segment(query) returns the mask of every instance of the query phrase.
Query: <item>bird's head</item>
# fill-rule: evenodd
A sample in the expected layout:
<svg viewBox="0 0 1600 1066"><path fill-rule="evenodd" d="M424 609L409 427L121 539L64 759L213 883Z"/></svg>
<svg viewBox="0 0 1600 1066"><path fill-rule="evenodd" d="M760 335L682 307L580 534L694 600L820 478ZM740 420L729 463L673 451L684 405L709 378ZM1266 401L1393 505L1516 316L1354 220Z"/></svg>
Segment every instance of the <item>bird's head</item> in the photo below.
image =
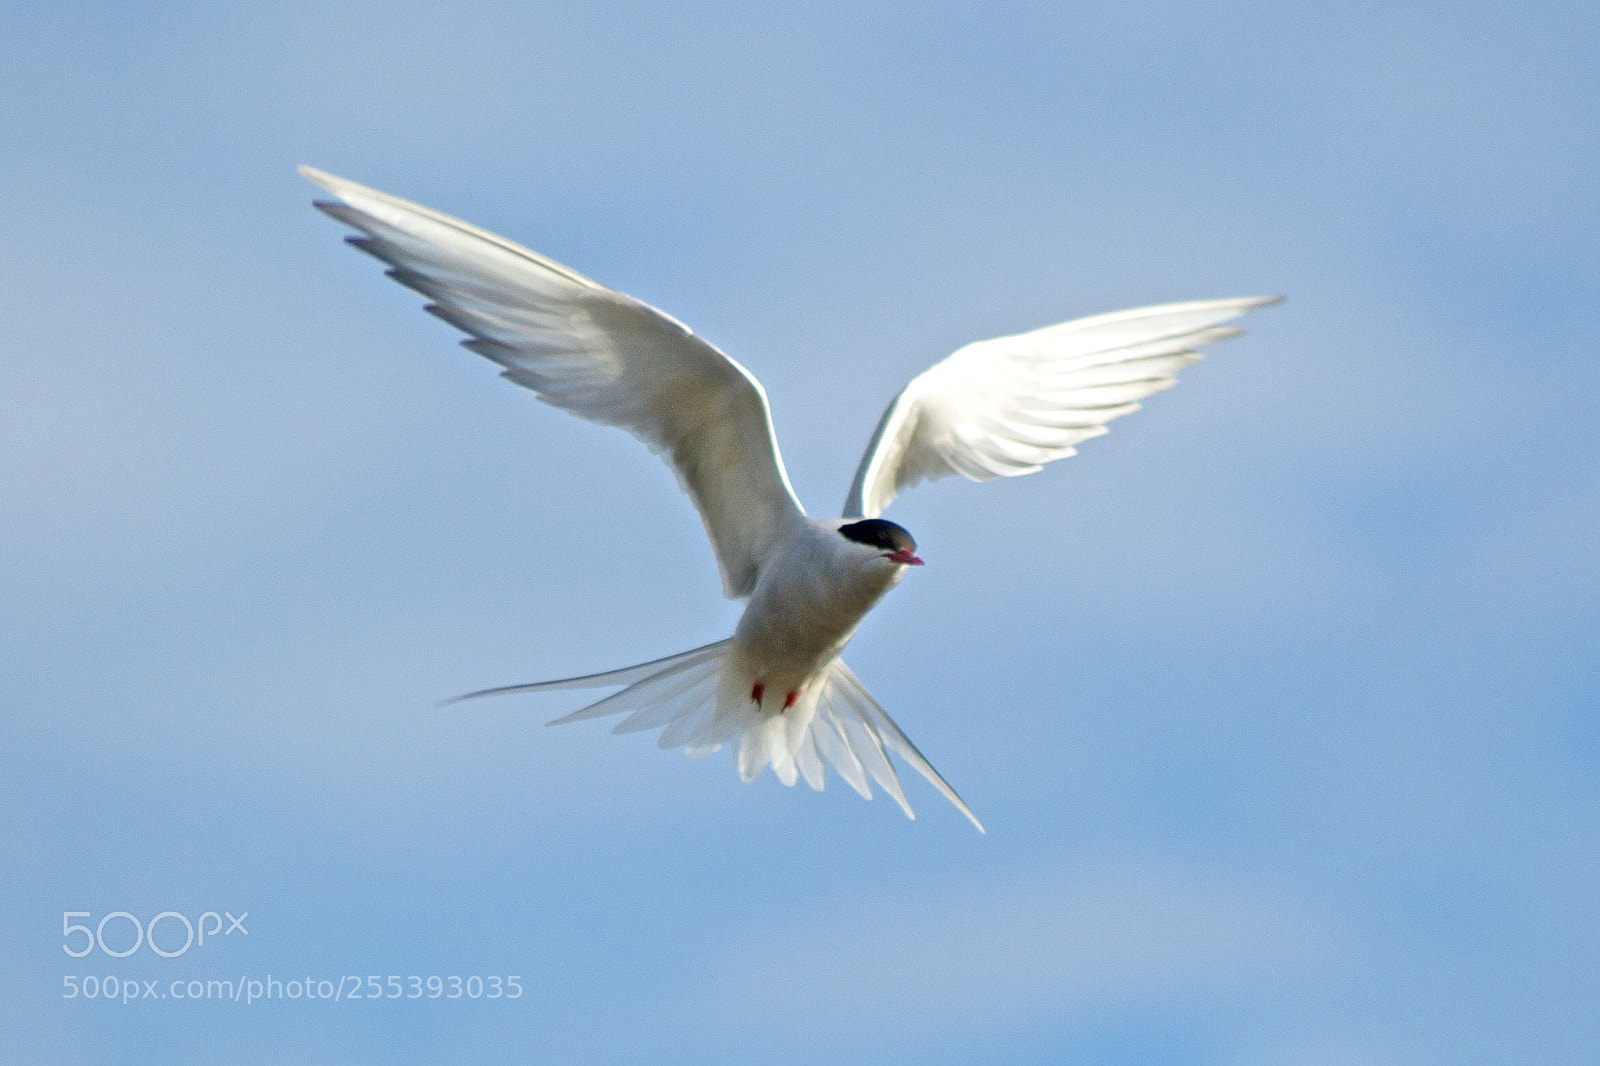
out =
<svg viewBox="0 0 1600 1066"><path fill-rule="evenodd" d="M916 543L909 533L902 527L890 521L874 518L848 523L838 528L839 534L848 540L874 551L881 557L895 564L921 566L924 561L915 554Z"/></svg>

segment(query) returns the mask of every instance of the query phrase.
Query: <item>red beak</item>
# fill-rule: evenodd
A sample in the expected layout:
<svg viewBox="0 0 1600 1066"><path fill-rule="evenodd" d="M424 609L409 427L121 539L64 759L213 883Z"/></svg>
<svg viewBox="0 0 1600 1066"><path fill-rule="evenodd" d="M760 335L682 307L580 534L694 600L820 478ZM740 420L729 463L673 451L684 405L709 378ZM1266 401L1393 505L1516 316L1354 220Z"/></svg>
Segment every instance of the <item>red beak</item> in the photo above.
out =
<svg viewBox="0 0 1600 1066"><path fill-rule="evenodd" d="M887 556L891 561L904 565L911 565L918 566L925 565L923 560L917 556L909 549L901 549Z"/></svg>

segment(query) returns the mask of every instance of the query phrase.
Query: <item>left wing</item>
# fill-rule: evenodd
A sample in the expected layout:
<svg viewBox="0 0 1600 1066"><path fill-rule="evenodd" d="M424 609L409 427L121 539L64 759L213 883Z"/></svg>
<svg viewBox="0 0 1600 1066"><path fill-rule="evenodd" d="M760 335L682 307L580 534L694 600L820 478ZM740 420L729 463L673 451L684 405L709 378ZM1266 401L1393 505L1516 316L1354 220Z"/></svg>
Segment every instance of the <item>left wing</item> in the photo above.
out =
<svg viewBox="0 0 1600 1066"><path fill-rule="evenodd" d="M976 481L1035 472L1048 462L1075 454L1077 443L1106 432L1105 423L1138 409L1140 398L1175 384L1176 371L1201 357L1193 348L1242 332L1222 324L1252 309L1280 301L1277 296L1174 303L1091 316L1021 334L969 344L914 379L886 409L856 473L842 516L849 518L876 518L900 492L922 481L959 474Z"/></svg>
<svg viewBox="0 0 1600 1066"><path fill-rule="evenodd" d="M541 400L589 420L623 428L664 456L697 506L713 545L727 595L748 596L771 549L803 515L779 456L765 392L752 374L670 316L505 239L419 205L304 166L300 173L338 198L315 206L363 234L348 241L390 265L389 276L432 300L425 309L471 336L462 345L504 367L502 376L536 393Z"/></svg>

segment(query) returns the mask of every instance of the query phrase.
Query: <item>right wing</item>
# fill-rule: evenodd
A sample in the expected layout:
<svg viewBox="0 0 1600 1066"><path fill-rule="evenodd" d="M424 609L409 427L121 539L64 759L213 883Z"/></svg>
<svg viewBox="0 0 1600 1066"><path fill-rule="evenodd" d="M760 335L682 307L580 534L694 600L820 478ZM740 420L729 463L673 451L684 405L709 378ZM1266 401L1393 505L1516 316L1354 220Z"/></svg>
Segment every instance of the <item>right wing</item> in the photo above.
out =
<svg viewBox="0 0 1600 1066"><path fill-rule="evenodd" d="M504 367L502 376L535 392L541 400L584 418L625 429L666 458L698 508L714 548L727 595L748 596L771 549L803 512L792 490L778 450L764 389L748 371L668 315L502 238L407 201L304 166L300 174L340 199L315 206L362 233L348 241L390 265L389 276L432 300L425 309L471 336L462 345Z"/></svg>
<svg viewBox="0 0 1600 1066"><path fill-rule="evenodd" d="M1249 310L1279 301L1280 296L1171 303L1091 316L1021 334L969 344L912 380L884 413L856 473L843 513L846 518L876 518L900 492L922 481L960 474L974 481L1033 473L1047 462L1075 454L1075 444L1106 432L1105 423L1139 408L1139 399L1175 384L1175 371L1200 358L1195 347L1238 334L1239 328L1222 324Z"/></svg>

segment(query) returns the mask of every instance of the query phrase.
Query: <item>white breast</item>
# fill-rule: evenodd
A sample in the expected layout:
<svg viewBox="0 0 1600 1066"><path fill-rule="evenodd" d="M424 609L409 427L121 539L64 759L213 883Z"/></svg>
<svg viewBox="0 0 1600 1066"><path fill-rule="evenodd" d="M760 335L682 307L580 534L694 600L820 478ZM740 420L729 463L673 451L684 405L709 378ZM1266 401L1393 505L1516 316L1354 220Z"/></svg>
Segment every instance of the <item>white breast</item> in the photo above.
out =
<svg viewBox="0 0 1600 1066"><path fill-rule="evenodd" d="M879 552L851 542L837 533L839 522L808 519L795 527L795 532L764 570L734 634L734 644L758 679L781 698L785 692L799 690L825 671L853 634L861 619L901 577L905 567L887 562Z"/></svg>

